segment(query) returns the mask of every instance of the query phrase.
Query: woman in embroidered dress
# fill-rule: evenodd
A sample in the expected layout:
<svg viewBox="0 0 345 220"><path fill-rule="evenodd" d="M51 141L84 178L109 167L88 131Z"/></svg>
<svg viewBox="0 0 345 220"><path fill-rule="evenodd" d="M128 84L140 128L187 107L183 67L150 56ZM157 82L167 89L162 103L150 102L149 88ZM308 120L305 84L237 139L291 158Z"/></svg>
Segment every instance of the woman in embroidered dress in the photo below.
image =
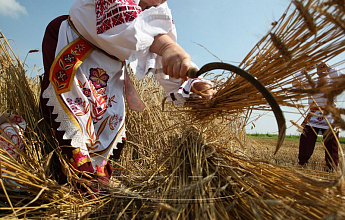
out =
<svg viewBox="0 0 345 220"><path fill-rule="evenodd" d="M206 93L212 95L211 83L203 79L189 79L183 82L186 77L186 73L191 64L190 56L176 43L176 32L170 10L165 0L76 0L69 12L69 16L62 16L55 19L48 25L43 41L43 57L45 73L42 85L41 103L43 111L49 119L63 154L66 156L78 175L86 179L97 176L101 183L107 184L113 170L108 160L109 156L119 157L125 138L124 120L125 116L125 96L131 108L142 111L144 105L134 106L130 100L137 98L128 92L132 87L123 61L127 61L137 77L142 79L149 71L153 74L167 92L168 101L172 101L178 105L183 105L185 98L190 97L192 87L198 91L209 89ZM60 183L67 182L67 177L62 173L59 179ZM85 186L79 186L81 191L87 191ZM89 185L94 192L100 190Z"/></svg>

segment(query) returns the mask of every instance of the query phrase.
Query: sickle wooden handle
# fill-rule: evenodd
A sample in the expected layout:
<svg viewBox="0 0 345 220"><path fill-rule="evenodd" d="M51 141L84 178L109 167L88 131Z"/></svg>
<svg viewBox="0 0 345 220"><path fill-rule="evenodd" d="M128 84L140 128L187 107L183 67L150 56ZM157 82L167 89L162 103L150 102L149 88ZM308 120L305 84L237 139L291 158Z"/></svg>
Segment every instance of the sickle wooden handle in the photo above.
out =
<svg viewBox="0 0 345 220"><path fill-rule="evenodd" d="M196 78L200 75L202 74L202 73L198 75L198 71L199 71L198 69L194 67L190 67L187 72L186 75L190 78Z"/></svg>

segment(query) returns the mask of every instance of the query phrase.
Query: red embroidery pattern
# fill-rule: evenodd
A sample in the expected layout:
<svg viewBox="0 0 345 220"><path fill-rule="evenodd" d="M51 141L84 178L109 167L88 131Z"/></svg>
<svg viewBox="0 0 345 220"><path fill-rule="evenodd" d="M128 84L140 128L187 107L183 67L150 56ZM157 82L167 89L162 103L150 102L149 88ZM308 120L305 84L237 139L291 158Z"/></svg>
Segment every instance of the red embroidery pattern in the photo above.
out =
<svg viewBox="0 0 345 220"><path fill-rule="evenodd" d="M142 9L131 0L96 0L95 7L96 16L96 20L97 34L101 34L114 27L118 25L132 21L139 15Z"/></svg>
<svg viewBox="0 0 345 220"><path fill-rule="evenodd" d="M63 49L57 56L54 61L50 70L50 77L49 79L58 95L71 90L72 84L74 77L76 71L78 67L87 56L91 53L93 49L91 45L89 45L84 39L78 38L72 42Z"/></svg>
<svg viewBox="0 0 345 220"><path fill-rule="evenodd" d="M97 133L93 132L92 131L91 126L92 128L92 121L91 117L90 117L87 122L86 128L87 134L88 134L90 138L87 138L86 141L86 145L89 151L91 150L93 151L98 148L101 144L101 142L99 141L101 133L103 132L108 122L109 117L106 118L100 125L97 131Z"/></svg>
<svg viewBox="0 0 345 220"><path fill-rule="evenodd" d="M90 106L88 104L86 109L84 104L81 99L77 98L76 98L74 102L70 99L66 99L70 107L74 114L78 116L83 116L80 114L85 112L85 114L90 111L90 107L91 107L91 115L94 122L95 123L102 120L103 119L103 115L107 110L112 101L113 102L117 103L113 100L116 98L114 96L109 99L107 95L106 94L106 88L96 89L95 88L92 81L90 79L88 84L89 88L87 86L86 88L86 83L82 83L78 80L79 87L82 89L83 93L88 99ZM87 112L81 110L87 110Z"/></svg>
<svg viewBox="0 0 345 220"><path fill-rule="evenodd" d="M22 150L24 149L24 143L22 139L22 136L24 132L18 125L14 125L7 122L3 122L5 123L0 124L0 129L7 135L0 134L0 146L16 159L20 158L19 157L19 152L18 154L17 149Z"/></svg>

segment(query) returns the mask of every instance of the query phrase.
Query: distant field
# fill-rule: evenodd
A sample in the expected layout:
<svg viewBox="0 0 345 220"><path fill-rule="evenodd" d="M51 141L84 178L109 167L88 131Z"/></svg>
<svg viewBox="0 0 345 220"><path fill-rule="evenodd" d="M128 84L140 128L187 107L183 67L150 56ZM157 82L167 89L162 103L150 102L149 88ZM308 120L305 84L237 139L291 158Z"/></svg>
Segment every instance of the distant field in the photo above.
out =
<svg viewBox="0 0 345 220"><path fill-rule="evenodd" d="M247 139L243 145L245 146L245 151L247 155L259 161L263 161L281 165L286 166L299 168L298 161L298 156L299 136L295 135L287 135L282 146L275 156L274 153L276 147L277 135L265 134L247 134ZM324 170L325 166L325 152L324 148L319 140L318 140L316 144L314 152L306 168L316 170ZM343 137L339 139L343 149L344 149L345 138Z"/></svg>
<svg viewBox="0 0 345 220"><path fill-rule="evenodd" d="M273 139L277 139L278 135L274 134L261 134L257 133L255 134L247 134L247 137L264 138ZM299 135L286 135L285 140L294 141L299 141L300 137ZM339 140L341 144L345 144L345 137L340 137ZM320 140L318 139L317 141L319 142Z"/></svg>

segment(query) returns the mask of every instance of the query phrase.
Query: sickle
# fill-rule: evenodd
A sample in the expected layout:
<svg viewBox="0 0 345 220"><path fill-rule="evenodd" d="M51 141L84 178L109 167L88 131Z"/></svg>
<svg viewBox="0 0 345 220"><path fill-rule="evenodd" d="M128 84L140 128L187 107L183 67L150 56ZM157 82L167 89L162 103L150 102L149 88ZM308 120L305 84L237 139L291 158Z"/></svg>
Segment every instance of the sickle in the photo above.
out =
<svg viewBox="0 0 345 220"><path fill-rule="evenodd" d="M286 127L285 118L281 109L279 105L274 97L270 91L254 76L238 67L234 66L230 64L219 62L215 62L206 64L199 70L195 68L190 68L187 72L187 76L190 78L196 78L202 74L209 71L217 69L221 69L230 71L240 76L252 84L264 97L267 101L271 107L275 116L278 126L279 133L276 148L274 154L276 154L282 144L284 140L286 131Z"/></svg>

